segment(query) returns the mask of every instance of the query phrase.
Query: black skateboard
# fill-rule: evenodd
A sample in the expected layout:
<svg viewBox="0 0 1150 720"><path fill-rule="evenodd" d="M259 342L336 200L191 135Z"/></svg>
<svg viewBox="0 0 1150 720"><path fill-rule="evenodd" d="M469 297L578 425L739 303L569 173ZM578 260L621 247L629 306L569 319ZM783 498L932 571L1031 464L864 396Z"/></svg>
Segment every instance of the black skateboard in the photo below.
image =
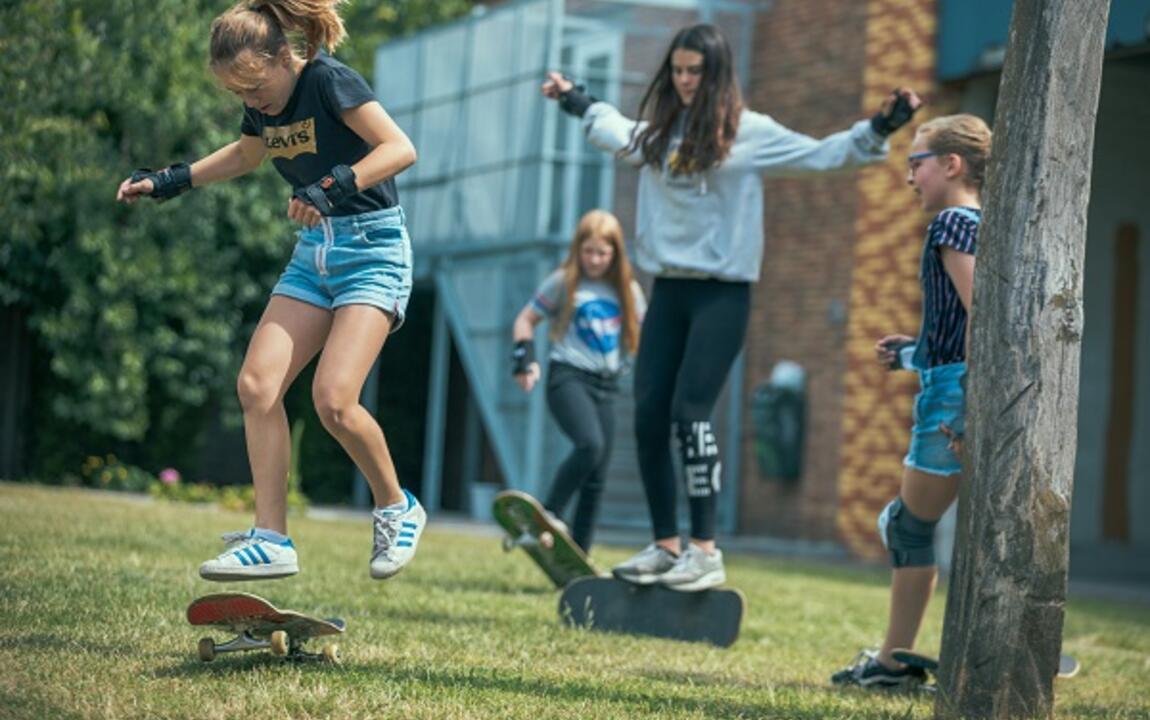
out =
<svg viewBox="0 0 1150 720"><path fill-rule="evenodd" d="M638 585L612 578L591 577L573 580L564 590L559 601L559 615L568 625L602 631L644 635L691 642L706 642L721 647L729 647L737 640L746 604L741 591L730 589L714 589L697 592L681 592L658 585Z"/></svg>

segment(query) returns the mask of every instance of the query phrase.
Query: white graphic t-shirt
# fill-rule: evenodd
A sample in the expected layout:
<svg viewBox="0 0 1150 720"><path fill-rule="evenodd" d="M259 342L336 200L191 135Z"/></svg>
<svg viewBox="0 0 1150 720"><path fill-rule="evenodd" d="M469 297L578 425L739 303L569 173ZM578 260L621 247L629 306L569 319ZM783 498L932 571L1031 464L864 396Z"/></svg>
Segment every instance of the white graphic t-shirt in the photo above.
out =
<svg viewBox="0 0 1150 720"><path fill-rule="evenodd" d="M626 358L622 348L622 311L618 296L613 286L607 281L580 278L574 297L574 311L564 336L557 342L552 343L549 357L553 361L558 361L595 374L608 375L619 374L625 367ZM558 320L566 300L562 269L549 275L541 284L531 302L531 306L550 321ZM632 282L632 291L637 315L641 320L646 308L645 298L639 284Z"/></svg>

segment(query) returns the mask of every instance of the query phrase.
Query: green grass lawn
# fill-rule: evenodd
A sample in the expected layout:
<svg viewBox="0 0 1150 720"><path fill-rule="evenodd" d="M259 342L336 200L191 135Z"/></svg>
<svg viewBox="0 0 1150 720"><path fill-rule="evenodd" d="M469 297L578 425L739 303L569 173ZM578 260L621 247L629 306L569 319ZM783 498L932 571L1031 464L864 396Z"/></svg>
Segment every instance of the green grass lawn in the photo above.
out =
<svg viewBox="0 0 1150 720"><path fill-rule="evenodd" d="M197 564L219 550L218 533L248 526L251 518L207 508L71 490L0 483L0 718L369 718L930 718L933 706L928 696L833 690L826 679L861 647L877 644L885 624L887 575L882 569L841 567L753 556L728 555L728 579L748 597L748 612L739 641L730 649L565 629L557 620L557 595L523 553L503 555L495 538L436 531L433 518L413 565L386 583L368 578L369 521L292 519L303 570L298 577L256 584L215 585L198 579ZM1072 600L1067 615L1065 648L1084 663L1079 677L1057 683L1059 717L1113 719L1150 718L1150 608ZM206 633L185 623L184 609L194 597L226 587L258 592L283 607L347 618L349 630L341 640L342 665L284 663L263 652L226 655L207 665L195 658L196 641ZM937 651L943 610L940 595L924 624L922 650ZM603 566L626 556L627 548L600 548L596 558Z"/></svg>

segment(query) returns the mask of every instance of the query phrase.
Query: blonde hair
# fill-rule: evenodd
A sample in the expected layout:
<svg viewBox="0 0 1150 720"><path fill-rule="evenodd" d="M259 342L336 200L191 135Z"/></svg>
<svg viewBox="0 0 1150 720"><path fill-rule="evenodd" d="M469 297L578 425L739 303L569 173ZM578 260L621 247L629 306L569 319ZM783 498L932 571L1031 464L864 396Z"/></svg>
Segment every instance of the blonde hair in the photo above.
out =
<svg viewBox="0 0 1150 720"><path fill-rule="evenodd" d="M985 181L986 169L991 147L991 130L981 118L970 114L956 114L932 119L919 126L916 134L926 137L928 150L938 155L956 154L962 158L966 167L964 182L980 191Z"/></svg>
<svg viewBox="0 0 1150 720"><path fill-rule="evenodd" d="M276 59L286 48L295 55L298 49L289 44L288 33L297 33L303 37L302 57L307 60L313 59L322 47L331 53L347 36L342 19L335 8L345 0L243 0L216 18L211 24L210 62L213 67L235 64L239 55L246 49L266 60ZM249 71L257 68L247 67Z"/></svg>
<svg viewBox="0 0 1150 720"><path fill-rule="evenodd" d="M581 274L580 252L583 243L593 237L608 241L614 250L612 262L606 273L606 278L613 286L619 299L621 310L621 337L622 345L630 355L637 352L639 339L639 326L632 287L633 283L633 273L625 250L623 233L620 222L612 213L602 210L591 210L581 217L569 247L568 255L562 266L564 274L564 302L557 321L552 326L550 335L553 341L558 341L565 333L573 316L575 294Z"/></svg>

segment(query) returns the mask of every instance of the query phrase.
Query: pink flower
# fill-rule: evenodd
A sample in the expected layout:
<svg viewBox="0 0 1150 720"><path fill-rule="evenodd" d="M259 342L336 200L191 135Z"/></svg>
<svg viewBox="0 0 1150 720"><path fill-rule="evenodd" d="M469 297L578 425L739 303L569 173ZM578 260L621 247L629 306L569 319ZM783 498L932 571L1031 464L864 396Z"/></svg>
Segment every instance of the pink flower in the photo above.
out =
<svg viewBox="0 0 1150 720"><path fill-rule="evenodd" d="M166 468L159 473L159 478L162 483L166 485L175 485L180 483L181 477L179 471L173 468Z"/></svg>

